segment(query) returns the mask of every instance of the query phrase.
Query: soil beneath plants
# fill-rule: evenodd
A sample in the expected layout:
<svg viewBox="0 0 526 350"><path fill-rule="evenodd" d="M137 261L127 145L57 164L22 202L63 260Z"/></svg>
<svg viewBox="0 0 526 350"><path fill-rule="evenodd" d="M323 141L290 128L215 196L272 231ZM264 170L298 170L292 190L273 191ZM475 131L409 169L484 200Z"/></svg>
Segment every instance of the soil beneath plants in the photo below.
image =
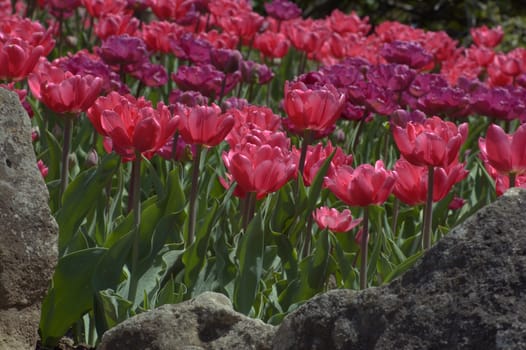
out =
<svg viewBox="0 0 526 350"><path fill-rule="evenodd" d="M96 349L92 347L84 344L75 345L73 340L70 338L65 337L60 340L60 341L58 345L53 348L50 348L41 346L40 341L37 344L35 350L94 350Z"/></svg>

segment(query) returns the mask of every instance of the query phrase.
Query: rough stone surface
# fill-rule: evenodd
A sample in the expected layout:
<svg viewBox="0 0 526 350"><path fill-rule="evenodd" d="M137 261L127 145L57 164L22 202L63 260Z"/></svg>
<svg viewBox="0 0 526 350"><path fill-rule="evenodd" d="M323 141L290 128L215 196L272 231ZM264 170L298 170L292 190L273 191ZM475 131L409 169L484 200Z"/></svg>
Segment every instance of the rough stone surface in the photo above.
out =
<svg viewBox="0 0 526 350"><path fill-rule="evenodd" d="M266 324L261 321L252 319L234 311L230 300L222 294L206 292L193 299L177 304L164 305L158 308L131 318L106 332L103 337L98 350L123 350L138 349L161 350L214 350L245 349L264 350L271 349L272 337L274 333L274 327Z"/></svg>
<svg viewBox="0 0 526 350"><path fill-rule="evenodd" d="M30 121L25 111L20 104L16 94L0 88L0 350L30 349L35 347L39 320L40 304L46 291L57 260L56 242L58 229L48 207L48 193L44 182L36 164L36 158L32 147Z"/></svg>
<svg viewBox="0 0 526 350"><path fill-rule="evenodd" d="M346 290L335 290L314 298L286 317L276 332L273 342L273 350L298 349L415 349L482 349L487 350L500 349L513 350L526 349L526 190L512 189L492 204L482 209L440 241L427 253L415 267L389 285L357 292Z"/></svg>

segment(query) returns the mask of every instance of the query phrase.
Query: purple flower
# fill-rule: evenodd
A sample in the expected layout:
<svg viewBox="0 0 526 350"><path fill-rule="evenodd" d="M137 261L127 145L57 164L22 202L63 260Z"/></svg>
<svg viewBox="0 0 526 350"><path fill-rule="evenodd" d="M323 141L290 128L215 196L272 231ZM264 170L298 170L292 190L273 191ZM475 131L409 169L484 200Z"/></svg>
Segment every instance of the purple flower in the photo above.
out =
<svg viewBox="0 0 526 350"><path fill-rule="evenodd" d="M342 116L343 118L349 120L361 120L368 117L370 113L369 112L365 106L361 105L356 105L352 103L348 100L345 104L344 111L343 109Z"/></svg>
<svg viewBox="0 0 526 350"><path fill-rule="evenodd" d="M208 98L204 96L198 91L183 91L178 89L174 89L170 94L168 98L170 104L183 104L189 107L193 107L197 105L208 105Z"/></svg>
<svg viewBox="0 0 526 350"><path fill-rule="evenodd" d="M472 92L470 98L471 110L475 113L492 118L496 118L504 120L511 120L516 116L511 113L516 102L517 97L512 94L510 90L502 87L490 88L481 85L478 89Z"/></svg>
<svg viewBox="0 0 526 350"><path fill-rule="evenodd" d="M407 66L398 64L379 64L381 65L372 66L370 70L366 74L368 81L378 86L392 91L399 92L406 89L411 83L415 77L416 72Z"/></svg>
<svg viewBox="0 0 526 350"><path fill-rule="evenodd" d="M433 55L427 52L417 42L393 41L393 42L384 44L380 52L380 54L390 63L405 64L414 69L419 69L424 67L433 61Z"/></svg>
<svg viewBox="0 0 526 350"><path fill-rule="evenodd" d="M222 102L221 107L223 111L226 111L230 109L236 109L241 110L246 107L249 106L249 102L246 99L234 97L230 97Z"/></svg>
<svg viewBox="0 0 526 350"><path fill-rule="evenodd" d="M385 115L389 115L393 112L400 107L396 101L396 95L391 91L377 86L373 84L368 83L364 92L364 101L365 105L369 110L378 114Z"/></svg>
<svg viewBox="0 0 526 350"><path fill-rule="evenodd" d="M232 73L238 70L243 59L241 53L237 50L233 50L220 48L218 49L212 49L210 52L210 56L211 64L215 66L215 68L225 73Z"/></svg>
<svg viewBox="0 0 526 350"><path fill-rule="evenodd" d="M197 150L195 145L186 144L180 135L177 136L177 141L174 148L174 138L170 138L166 144L157 151L158 155L167 160L172 160L183 161L191 159L195 156Z"/></svg>
<svg viewBox="0 0 526 350"><path fill-rule="evenodd" d="M433 85L428 93L418 98L416 105L417 108L429 115L436 115L438 114L453 117L464 117L468 115L470 111L469 106L469 100L465 93L462 89L449 87L434 87Z"/></svg>
<svg viewBox="0 0 526 350"><path fill-rule="evenodd" d="M428 93L432 88L436 88L449 87L449 85L445 78L439 74L435 74L426 73L422 74L418 74L414 79L408 89L408 91L411 95L415 97L419 97Z"/></svg>
<svg viewBox="0 0 526 350"><path fill-rule="evenodd" d="M266 11L269 16L274 18L278 20L287 20L296 18L301 16L302 10L294 3L290 1L286 0L273 0L273 1L264 5Z"/></svg>
<svg viewBox="0 0 526 350"><path fill-rule="evenodd" d="M96 58L91 54L84 50L82 50L71 56L63 57L56 61L59 67L76 75L91 75L99 77L102 79L102 93L105 94L113 90L123 94L129 92L129 91L125 84L119 78L118 74L111 70L109 66L101 60Z"/></svg>
<svg viewBox="0 0 526 350"><path fill-rule="evenodd" d="M403 109L398 109L393 112L390 117L390 121L394 124L403 128L405 128L408 122L423 123L426 118L426 114L419 110L408 111Z"/></svg>
<svg viewBox="0 0 526 350"><path fill-rule="evenodd" d="M157 64L153 64L148 61L136 65L128 66L127 65L126 69L132 76L138 79L147 86L152 87L157 87L165 85L168 81L168 75L165 68L162 66Z"/></svg>
<svg viewBox="0 0 526 350"><path fill-rule="evenodd" d="M221 92L223 81L226 75L226 82L224 87L223 96L230 92L239 81L240 77L239 72L225 75L224 73L219 71L209 64L204 65L196 66L181 66L176 73L172 74L172 78L181 90L189 90L198 91L204 95L213 99L219 96Z"/></svg>
<svg viewBox="0 0 526 350"><path fill-rule="evenodd" d="M147 60L149 55L145 44L143 40L139 38L130 36L127 34L122 35L114 35L107 38L98 51L99 56L109 65L126 65L142 63Z"/></svg>
<svg viewBox="0 0 526 350"><path fill-rule="evenodd" d="M189 60L193 63L198 64L205 64L210 63L210 53L212 46L209 42L202 39L198 38L191 33L185 33L178 38L170 41L171 49L175 56L181 59Z"/></svg>
<svg viewBox="0 0 526 350"><path fill-rule="evenodd" d="M253 61L243 61L241 64L241 77L244 82L249 83L253 83L254 81L259 84L264 84L270 81L274 76L274 74L270 68L266 65L257 63Z"/></svg>

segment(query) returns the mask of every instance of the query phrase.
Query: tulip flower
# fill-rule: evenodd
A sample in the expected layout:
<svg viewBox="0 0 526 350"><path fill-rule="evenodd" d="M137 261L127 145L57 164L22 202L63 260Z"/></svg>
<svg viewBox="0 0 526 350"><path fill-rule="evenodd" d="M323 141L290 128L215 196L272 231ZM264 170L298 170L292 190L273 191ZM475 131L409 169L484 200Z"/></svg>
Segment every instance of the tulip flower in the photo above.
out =
<svg viewBox="0 0 526 350"><path fill-rule="evenodd" d="M418 166L414 165L402 158L395 163L394 170L398 173L398 178L393 190L394 195L403 202L409 205L418 205L426 203L428 188L428 167L424 166ZM437 202L443 199L450 191L455 184L467 177L468 172L465 168L465 164L454 163L446 168L439 167L435 167L434 171L433 192L433 202Z"/></svg>
<svg viewBox="0 0 526 350"><path fill-rule="evenodd" d="M269 16L276 19L281 21L284 20L288 20L300 17L302 13L302 11L294 2L286 0L275 0L265 3L264 6L265 10Z"/></svg>
<svg viewBox="0 0 526 350"><path fill-rule="evenodd" d="M490 29L485 25L477 28L471 28L470 33L473 39L473 41L477 46L482 47L493 48L498 45L501 41L504 34L501 26L497 26L495 29Z"/></svg>
<svg viewBox="0 0 526 350"><path fill-rule="evenodd" d="M256 36L254 42L254 47L259 50L264 57L273 58L281 58L285 56L289 50L290 43L285 35L283 33L267 31L263 33Z"/></svg>
<svg viewBox="0 0 526 350"><path fill-rule="evenodd" d="M113 35L104 40L98 52L99 56L109 65L118 65L122 66L132 64L142 63L148 59L148 52L145 44L143 40L139 38L125 34L123 35Z"/></svg>
<svg viewBox="0 0 526 350"><path fill-rule="evenodd" d="M135 35L140 25L139 20L131 14L114 14L108 13L99 18L95 26L95 33L100 40L105 40L112 36L117 36L127 34L131 36Z"/></svg>
<svg viewBox="0 0 526 350"><path fill-rule="evenodd" d="M81 0L82 5L83 5L91 16L97 18L101 17L106 14L118 14L123 12L127 5L127 0Z"/></svg>
<svg viewBox="0 0 526 350"><path fill-rule="evenodd" d="M345 203L351 206L359 206L364 208L364 215L363 220L364 224L361 242L360 288L363 289L367 287L367 255L369 234L368 229L369 205L378 205L384 203L392 191L397 179L398 175L395 171L386 170L382 161L378 160L374 167L369 164L364 164L360 165L355 169L349 166L343 165L336 169L330 177L325 177L326 186L341 200Z"/></svg>
<svg viewBox="0 0 526 350"><path fill-rule="evenodd" d="M18 81L27 77L31 72L41 56L43 55L44 48L41 45L34 47L19 38L10 38L4 42L0 40L0 80L9 80Z"/></svg>
<svg viewBox="0 0 526 350"><path fill-rule="evenodd" d="M34 72L28 77L28 84L33 95L42 102L49 108L55 112L69 116L64 119L62 157L62 164L60 194L61 196L64 192L68 182L69 162L69 154L71 142L73 118L70 116L77 116L80 112L85 111L92 105L102 89L103 79L90 75L80 76L64 70L42 58Z"/></svg>
<svg viewBox="0 0 526 350"><path fill-rule="evenodd" d="M391 193L396 182L397 176L396 172L390 171L384 168L384 163L380 160L373 166L369 164L363 164L354 169L349 166L343 166L336 168L331 177L325 177L325 185L341 200L351 206L359 206L363 207L371 205L378 205L383 203Z"/></svg>
<svg viewBox="0 0 526 350"><path fill-rule="evenodd" d="M42 58L35 70L28 78L28 84L33 95L52 110L58 113L64 113L77 114L88 109L93 103L100 93L103 83L102 79L91 75L75 75L68 71L64 70Z"/></svg>
<svg viewBox="0 0 526 350"><path fill-rule="evenodd" d="M310 130L319 131L324 130L332 126L340 116L344 108L345 96L337 90L331 85L326 85L316 89L309 89L303 82L286 82L285 87L285 93L284 108L288 117L295 126L301 130Z"/></svg>
<svg viewBox="0 0 526 350"><path fill-rule="evenodd" d="M329 141L325 147L321 142L315 146L309 146L305 160L305 165L303 171L303 180L306 186L310 186L314 180L325 161L335 150L336 152L332 159L326 174L324 176L330 177L334 174L335 169L343 165L347 165L351 166L353 161L353 155L346 155L339 146L335 148L330 141Z"/></svg>
<svg viewBox="0 0 526 350"><path fill-rule="evenodd" d="M205 106L197 105L193 107L189 107L179 106L175 112L177 121L177 127L184 141L190 144L200 144L210 147L215 146L223 141L234 125L234 117L229 114L222 114L220 108L215 103L210 106Z"/></svg>
<svg viewBox="0 0 526 350"><path fill-rule="evenodd" d="M418 166L428 166L428 187L424 212L424 222L422 239L424 249L429 249L431 245L431 230L434 178L434 173L435 167L441 167L446 168L457 161L460 148L463 143L467 139L468 127L466 122L457 127L454 123L443 121L437 116L427 119L421 124L412 122L408 122L405 128L395 125L393 129L393 134L395 142L404 158L411 163Z"/></svg>
<svg viewBox="0 0 526 350"><path fill-rule="evenodd" d="M112 92L106 97L100 97L87 112L88 117L98 132L105 137L105 148L108 153L112 150L119 154L124 161L134 160L137 154L141 154L147 158L151 158L157 151L165 145L175 132L177 124L177 119L171 117L170 111L163 103L159 103L156 110L143 98L136 99L129 95L122 96L116 92Z"/></svg>
<svg viewBox="0 0 526 350"><path fill-rule="evenodd" d="M468 131L468 124L464 123L457 127L454 123L441 120L439 117L434 116L425 120L423 124L411 122L408 122L405 128L394 125L393 132L394 139L402 155L410 162L416 165L439 166L446 167L457 159L461 144L466 140Z"/></svg>
<svg viewBox="0 0 526 350"><path fill-rule="evenodd" d="M419 44L415 42L398 41L394 41L383 45L380 53L388 62L393 63L404 64L414 69L423 69L430 65L433 66L433 56L429 53Z"/></svg>
<svg viewBox="0 0 526 350"><path fill-rule="evenodd" d="M243 198L252 192L256 193L258 199L262 199L268 194L277 191L287 182L295 176L295 172L297 168L297 159L290 150L290 141L283 132L267 131L254 129L250 134L246 135L240 143L227 152L223 152L222 157L226 168L229 172L228 179L236 182L236 187L233 194ZM224 187L231 187L226 181L222 180Z"/></svg>
<svg viewBox="0 0 526 350"><path fill-rule="evenodd" d="M493 124L489 126L485 139L479 137L479 146L481 153L481 158L495 169L499 174L509 176L510 180L510 187L515 187L515 179L517 175L522 175L526 174L526 124L522 124L514 133L510 135L506 134L500 126Z"/></svg>
<svg viewBox="0 0 526 350"><path fill-rule="evenodd" d="M229 188L235 181L234 195L243 199L245 208L242 219L245 230L253 215L256 200L262 199L268 194L277 191L296 175L297 165L297 158L290 148L290 142L284 133L255 129L233 148L221 155L227 172L227 180L220 177L220 181L225 188Z"/></svg>
<svg viewBox="0 0 526 350"><path fill-rule="evenodd" d="M328 229L334 232L339 233L343 233L349 231L361 223L362 219L352 219L351 213L349 209L345 209L341 212L334 208L320 207L313 212L313 217L318 226L322 229Z"/></svg>
<svg viewBox="0 0 526 350"><path fill-rule="evenodd" d="M37 162L37 166L43 178L45 178L48 174L48 168L42 160L38 160Z"/></svg>
<svg viewBox="0 0 526 350"><path fill-rule="evenodd" d="M270 108L261 106L248 105L246 106L240 106L240 108L230 108L227 112L234 117L235 122L233 127L226 137L226 141L228 142L231 148L235 148L236 145L242 142L243 138L255 128L258 128L262 130L277 131L281 126L281 117L273 113L273 112Z"/></svg>

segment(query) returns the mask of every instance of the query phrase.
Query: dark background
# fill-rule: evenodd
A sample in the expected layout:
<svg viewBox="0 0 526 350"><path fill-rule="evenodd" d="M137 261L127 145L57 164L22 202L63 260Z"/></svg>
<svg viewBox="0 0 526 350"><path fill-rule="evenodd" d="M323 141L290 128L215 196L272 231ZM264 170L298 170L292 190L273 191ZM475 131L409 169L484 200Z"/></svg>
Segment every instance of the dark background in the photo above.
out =
<svg viewBox="0 0 526 350"><path fill-rule="evenodd" d="M505 51L514 47L525 45L526 27L526 0L492 0L486 1L464 0L437 0L433 1L427 0L294 0L302 8L304 17L321 18L330 14L333 9L337 8L344 12L356 11L360 17L368 16L373 26L387 20L394 20L420 28L432 30L444 30L451 36L464 44L470 44L469 28L485 24L490 27L501 25L506 33L501 49ZM254 4L256 9L264 14L263 3L266 1L256 0Z"/></svg>

